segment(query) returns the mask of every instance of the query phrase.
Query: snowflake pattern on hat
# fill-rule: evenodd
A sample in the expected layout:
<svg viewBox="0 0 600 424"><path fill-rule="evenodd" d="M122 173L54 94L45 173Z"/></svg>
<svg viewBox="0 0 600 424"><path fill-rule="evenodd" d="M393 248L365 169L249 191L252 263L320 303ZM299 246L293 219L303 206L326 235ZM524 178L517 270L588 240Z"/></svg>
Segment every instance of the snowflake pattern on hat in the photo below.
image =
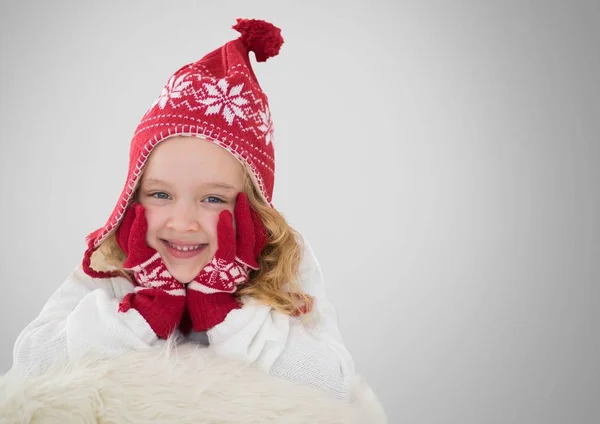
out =
<svg viewBox="0 0 600 424"><path fill-rule="evenodd" d="M264 111L259 110L259 114L262 122L258 129L264 133L265 141L266 145L269 145L273 140L273 125L269 108L266 105Z"/></svg>
<svg viewBox="0 0 600 424"><path fill-rule="evenodd" d="M157 99L151 106L151 109L157 105L163 110L170 99L181 98L184 91L191 83L191 81L185 81L186 76L185 74L176 78L175 74L170 78L166 85Z"/></svg>
<svg viewBox="0 0 600 424"><path fill-rule="evenodd" d="M186 73L178 77L171 77L156 101L151 105L150 109L157 106L161 109L165 109L167 105L176 109L185 104L189 112L201 108L206 116L222 114L220 115L230 127L236 117L244 121L248 121L248 114L252 114L251 110L245 111L251 103L242 93L244 82L237 84L230 88L227 79L223 78L214 82L212 78L205 78L199 74ZM272 124L268 124L266 128L270 129ZM262 116L266 116L263 112L258 111ZM269 114L265 119L271 119ZM261 125L261 131L266 132Z"/></svg>
<svg viewBox="0 0 600 424"><path fill-rule="evenodd" d="M208 94L204 99L199 100L200 103L210 106L205 111L205 115L218 114L222 110L223 116L228 124L232 124L235 116L245 120L247 119L241 107L248 104L248 100L240 95L244 85L244 83L237 84L228 91L228 82L224 79L220 79L215 86L207 83L203 84Z"/></svg>

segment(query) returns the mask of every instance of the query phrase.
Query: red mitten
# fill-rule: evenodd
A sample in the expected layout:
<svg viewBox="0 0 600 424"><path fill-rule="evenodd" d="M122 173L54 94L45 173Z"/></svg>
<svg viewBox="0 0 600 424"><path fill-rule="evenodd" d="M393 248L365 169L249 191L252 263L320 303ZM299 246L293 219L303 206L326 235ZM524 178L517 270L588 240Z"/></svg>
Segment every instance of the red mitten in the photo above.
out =
<svg viewBox="0 0 600 424"><path fill-rule="evenodd" d="M119 312L125 312L132 308L136 309L144 318L159 337L165 339L179 324L185 310L185 287L169 273L158 252L146 244L147 223L143 206L138 203L133 203L128 209L123 220L116 233L117 242L127 255L124 265L125 269L133 272L137 285L132 293L127 294L120 303Z"/></svg>
<svg viewBox="0 0 600 424"><path fill-rule="evenodd" d="M240 192L237 198L235 210L234 209L237 231L234 230L232 214L228 211L222 211L219 216L219 221L217 227L218 247L214 257L202 270L194 280L187 285L186 303L192 327L196 331L205 331L222 322L230 311L241 306L232 294L237 290L237 286L248 281L248 272L259 269L258 258L266 242L266 233L263 225L256 213L252 210L245 194Z"/></svg>

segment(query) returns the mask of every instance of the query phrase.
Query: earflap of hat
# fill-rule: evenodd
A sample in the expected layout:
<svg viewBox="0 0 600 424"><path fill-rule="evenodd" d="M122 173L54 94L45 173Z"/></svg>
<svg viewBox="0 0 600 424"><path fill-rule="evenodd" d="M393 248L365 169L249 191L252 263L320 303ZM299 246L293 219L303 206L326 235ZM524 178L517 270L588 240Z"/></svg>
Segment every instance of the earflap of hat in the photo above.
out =
<svg viewBox="0 0 600 424"><path fill-rule="evenodd" d="M82 268L85 273L89 276L93 278L111 278L120 275L117 271L98 271L92 268L92 255L96 252L96 248L90 243L84 254L84 257L82 261Z"/></svg>
<svg viewBox="0 0 600 424"><path fill-rule="evenodd" d="M132 151L132 157L138 157L135 161L130 163L130 167L125 185L122 191L118 201L105 225L89 234L86 238L86 250L82 262L82 267L85 273L94 278L111 278L120 274L113 271L99 271L92 268L93 256L104 240L117 229L130 203L137 188L141 176L151 152L160 140L150 140L137 152Z"/></svg>

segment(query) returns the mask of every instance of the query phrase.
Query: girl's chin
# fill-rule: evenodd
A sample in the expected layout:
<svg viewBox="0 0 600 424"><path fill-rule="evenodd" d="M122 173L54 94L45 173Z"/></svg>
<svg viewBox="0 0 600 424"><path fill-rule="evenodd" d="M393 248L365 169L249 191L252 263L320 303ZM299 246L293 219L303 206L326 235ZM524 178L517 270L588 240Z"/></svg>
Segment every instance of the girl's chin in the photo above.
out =
<svg viewBox="0 0 600 424"><path fill-rule="evenodd" d="M178 281L183 284L187 284L193 280L207 264L210 260L209 255L207 255L208 251L204 251L200 255L196 255L190 258L181 258L175 257L167 250L161 249L159 252L170 274Z"/></svg>
<svg viewBox="0 0 600 424"><path fill-rule="evenodd" d="M205 265L204 262L200 263L196 262L195 264L184 264L184 265L169 263L169 261L165 261L165 265L170 274L178 281L183 284L187 284L196 278Z"/></svg>
<svg viewBox="0 0 600 424"><path fill-rule="evenodd" d="M187 284L191 282L198 274L199 273L192 273L186 272L188 273L177 272L171 273L171 275L179 282L183 284Z"/></svg>

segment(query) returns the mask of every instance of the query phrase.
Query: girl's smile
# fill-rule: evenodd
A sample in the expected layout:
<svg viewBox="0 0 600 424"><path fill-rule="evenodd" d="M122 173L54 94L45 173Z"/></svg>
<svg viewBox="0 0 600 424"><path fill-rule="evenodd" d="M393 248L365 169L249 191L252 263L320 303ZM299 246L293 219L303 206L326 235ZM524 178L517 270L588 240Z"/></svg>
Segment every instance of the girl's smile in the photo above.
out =
<svg viewBox="0 0 600 424"><path fill-rule="evenodd" d="M166 245L168 254L174 258L183 259L187 259L192 258L202 253L209 244L185 244L178 242L171 242L166 240L162 240L165 245Z"/></svg>

